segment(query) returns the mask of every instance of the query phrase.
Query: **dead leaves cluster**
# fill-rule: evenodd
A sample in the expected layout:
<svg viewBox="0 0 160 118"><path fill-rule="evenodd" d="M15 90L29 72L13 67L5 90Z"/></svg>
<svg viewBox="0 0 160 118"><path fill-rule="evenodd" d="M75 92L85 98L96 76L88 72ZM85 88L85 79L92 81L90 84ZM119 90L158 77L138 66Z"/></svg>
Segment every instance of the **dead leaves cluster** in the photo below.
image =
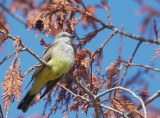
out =
<svg viewBox="0 0 160 118"><path fill-rule="evenodd" d="M44 27L43 30L46 34L47 35L49 33L55 36L56 35L60 32L62 31L73 32L75 33L75 27L80 20L82 20L83 24L84 24L84 28L88 26L89 24L93 24L93 25L96 29L96 25L94 20L93 19L94 15L94 11L95 7L91 6L85 8L88 9L86 8L92 9L86 11L82 8L77 5L81 5L83 2L81 0L77 3L74 1L55 0L54 0L49 4L48 5L45 10L41 12L36 14L36 15L32 17L27 17L29 18L27 22L26 26L29 27L29 30L34 27L37 21L40 20L44 23ZM78 13L82 14L79 16L77 16ZM37 31L37 36L38 34L38 29ZM81 4L77 4L80 3L82 3ZM32 13L34 12L33 10Z"/></svg>
<svg viewBox="0 0 160 118"><path fill-rule="evenodd" d="M16 46L16 50L15 51L16 55L12 62L10 67L8 69L5 76L1 87L3 87L1 88L5 90L4 91L2 95L3 97L2 96L3 101L3 105L4 109L5 109L9 108L10 102L11 101L13 102L15 98L18 101L21 95L22 90L21 86L23 79L21 76L20 58L19 57L19 40L17 39L14 44Z"/></svg>

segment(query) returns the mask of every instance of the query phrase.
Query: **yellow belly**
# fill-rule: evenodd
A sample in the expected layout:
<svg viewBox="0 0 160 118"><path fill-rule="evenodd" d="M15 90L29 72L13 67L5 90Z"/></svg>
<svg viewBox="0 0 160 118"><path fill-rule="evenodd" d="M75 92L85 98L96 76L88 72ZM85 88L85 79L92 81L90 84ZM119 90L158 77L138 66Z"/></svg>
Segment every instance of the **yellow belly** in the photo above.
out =
<svg viewBox="0 0 160 118"><path fill-rule="evenodd" d="M32 87L31 94L37 93L48 81L56 79L67 73L71 67L73 63L70 62L65 60L66 59L62 59L54 58L50 60L47 64L51 66L53 68L51 69L50 69L46 67L45 67L41 70L42 71L38 73L37 77L36 77Z"/></svg>

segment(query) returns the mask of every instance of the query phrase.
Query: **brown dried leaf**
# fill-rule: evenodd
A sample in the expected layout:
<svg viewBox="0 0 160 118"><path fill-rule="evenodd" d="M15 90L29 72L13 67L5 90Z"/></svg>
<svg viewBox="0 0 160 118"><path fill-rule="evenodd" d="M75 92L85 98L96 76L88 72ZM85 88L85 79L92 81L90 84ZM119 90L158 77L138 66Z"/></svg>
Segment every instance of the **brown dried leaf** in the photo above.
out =
<svg viewBox="0 0 160 118"><path fill-rule="evenodd" d="M151 62L152 61L160 55L160 47L156 49L154 49L156 53L156 55L155 56L151 58Z"/></svg>
<svg viewBox="0 0 160 118"><path fill-rule="evenodd" d="M4 41L5 42L8 38L7 34L1 33L0 31L0 47Z"/></svg>
<svg viewBox="0 0 160 118"><path fill-rule="evenodd" d="M20 61L18 57L15 57L15 58L11 64L11 65L8 69L7 71L1 87L3 87L1 88L5 90L4 91L2 95L3 103L4 110L5 108L6 110L9 106L11 100L15 98L16 98L17 102L20 97L22 89L21 88L22 81L21 83L22 80L23 82L23 78L21 78L21 74ZM18 64L17 66L16 62L18 58Z"/></svg>
<svg viewBox="0 0 160 118"><path fill-rule="evenodd" d="M104 76L107 76L107 85L106 86L108 89L114 87L119 83L117 83L118 81L118 73L119 73L118 69L121 62L121 60L117 59L119 60L117 60L105 69L106 71L106 75Z"/></svg>

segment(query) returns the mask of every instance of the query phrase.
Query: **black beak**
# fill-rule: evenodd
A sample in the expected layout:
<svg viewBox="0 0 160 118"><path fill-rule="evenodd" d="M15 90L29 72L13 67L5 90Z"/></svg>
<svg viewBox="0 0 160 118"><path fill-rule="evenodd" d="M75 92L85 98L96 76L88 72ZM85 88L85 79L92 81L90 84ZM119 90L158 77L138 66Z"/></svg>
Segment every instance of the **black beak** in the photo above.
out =
<svg viewBox="0 0 160 118"><path fill-rule="evenodd" d="M74 38L75 38L75 35L72 35L69 37Z"/></svg>

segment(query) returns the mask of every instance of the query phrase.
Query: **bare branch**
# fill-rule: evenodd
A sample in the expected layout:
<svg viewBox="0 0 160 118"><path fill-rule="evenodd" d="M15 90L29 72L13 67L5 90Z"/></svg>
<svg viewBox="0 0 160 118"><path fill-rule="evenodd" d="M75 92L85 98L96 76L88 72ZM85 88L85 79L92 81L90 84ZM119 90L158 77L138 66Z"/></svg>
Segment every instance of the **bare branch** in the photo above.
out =
<svg viewBox="0 0 160 118"><path fill-rule="evenodd" d="M132 34L130 34L119 29L111 25L107 25L97 18L92 16L92 15L84 10L83 12L83 10L81 11L84 15L85 14L89 16L94 19L94 20L98 22L104 27L110 29L114 31L118 31L117 32L131 38L132 39L140 40L140 41L153 43L158 44L160 44L160 41L151 39L149 39L139 36ZM0 6L10 14L21 22L25 24L26 22L24 19L19 16L15 14L10 10L4 7L3 4L0 3Z"/></svg>
<svg viewBox="0 0 160 118"><path fill-rule="evenodd" d="M100 110L98 104L97 105L98 101L97 100L93 100L95 101L92 101L94 106L94 110L96 115L96 118L100 118Z"/></svg>
<svg viewBox="0 0 160 118"><path fill-rule="evenodd" d="M0 20L0 26L2 26L2 27L6 32L8 35L9 31L8 30Z"/></svg>
<svg viewBox="0 0 160 118"><path fill-rule="evenodd" d="M101 2L103 6L107 13L109 22L111 26L113 25L111 19L108 7L106 0L101 0Z"/></svg>
<svg viewBox="0 0 160 118"><path fill-rule="evenodd" d="M0 118L4 118L1 105L0 103Z"/></svg>
<svg viewBox="0 0 160 118"><path fill-rule="evenodd" d="M125 67L132 66L137 66L142 67L153 70L154 71L160 72L160 69L155 68L151 66L139 64L129 63L126 64L121 66L120 66L119 70L120 70Z"/></svg>
<svg viewBox="0 0 160 118"><path fill-rule="evenodd" d="M11 10L6 8L3 4L0 3L0 6L7 12L12 16L22 23L25 24L26 22L23 18L16 14L14 13L16 12L11 11Z"/></svg>
<svg viewBox="0 0 160 118"><path fill-rule="evenodd" d="M132 39L134 39L144 42L154 43L160 45L160 41L146 38L136 35L127 33L127 32L120 30L119 29L114 27L114 26L105 25L105 27L114 31L117 31L119 33L131 38Z"/></svg>
<svg viewBox="0 0 160 118"><path fill-rule="evenodd" d="M94 56L95 56L97 51L101 51L103 48L108 42L117 32L118 31L115 31L110 34L110 35L100 47L93 53L92 58L94 58Z"/></svg>
<svg viewBox="0 0 160 118"><path fill-rule="evenodd" d="M146 110L145 105L142 99L135 94L134 92L129 89L119 86L120 87L115 87L105 91L106 92L103 92L95 96L95 99L97 99L102 96L113 91L118 90L123 90L131 94L132 94L132 96L136 98L138 100L139 100L142 106L144 113L144 117L147 118L147 114Z"/></svg>
<svg viewBox="0 0 160 118"><path fill-rule="evenodd" d="M1 62L0 60L0 65L6 61L7 59L11 57L15 54L17 53L15 52L13 52L7 56L3 59L2 60ZM23 49L18 50L20 51L25 51L24 47Z"/></svg>
<svg viewBox="0 0 160 118"><path fill-rule="evenodd" d="M114 31L114 32L110 34L110 35L102 45L101 45L99 49L102 49L108 42L117 32L118 31Z"/></svg>
<svg viewBox="0 0 160 118"><path fill-rule="evenodd" d="M156 21L154 18L154 33L155 31L156 40L158 40L158 33Z"/></svg>
<svg viewBox="0 0 160 118"><path fill-rule="evenodd" d="M57 85L61 87L70 93L74 96L74 100L76 98L81 98L81 99L86 101L89 102L90 102L90 100L80 95L78 95L74 93L64 86L64 85L57 83Z"/></svg>
<svg viewBox="0 0 160 118"><path fill-rule="evenodd" d="M81 84L77 79L77 78L74 77L70 74L68 73L65 75L75 83L85 92L93 99L94 99L95 95Z"/></svg>
<svg viewBox="0 0 160 118"><path fill-rule="evenodd" d="M35 53L24 45L21 40L20 37L20 36L13 37L12 35L8 34L7 33L8 38L10 38L15 41L18 37L19 39L21 44L20 44L24 49L25 50L27 51L36 58L37 58L40 63L44 65L50 69L52 68L43 60L37 55L35 54L37 53ZM5 32L1 31L0 32L6 34Z"/></svg>
<svg viewBox="0 0 160 118"><path fill-rule="evenodd" d="M99 118L100 116L100 111L98 105L97 99L95 99L95 95L81 84L77 79L78 78L73 77L71 74L67 73L66 76L70 79L76 84L81 88L79 89L81 89L85 92L91 97L89 98L92 98L91 102L92 100L93 103L95 108L96 118Z"/></svg>
<svg viewBox="0 0 160 118"><path fill-rule="evenodd" d="M144 104L146 105L150 103L160 96L160 90L158 90L158 91L145 101ZM139 110L142 108L142 104L141 104L134 109ZM128 117L132 115L132 112L129 112L126 114Z"/></svg>
<svg viewBox="0 0 160 118"><path fill-rule="evenodd" d="M99 104L100 106L107 109L117 113L124 117L125 118L130 118L128 116L121 112L117 110L107 106L102 104Z"/></svg>
<svg viewBox="0 0 160 118"><path fill-rule="evenodd" d="M139 41L139 42L136 47L130 59L129 63L132 63L132 61L138 49L142 43L142 41ZM126 75L128 70L128 68L127 66L122 76L121 81L119 85L121 86Z"/></svg>
<svg viewBox="0 0 160 118"><path fill-rule="evenodd" d="M25 76L34 69L40 65L35 65L31 67L22 75L22 78Z"/></svg>
<svg viewBox="0 0 160 118"><path fill-rule="evenodd" d="M9 108L8 106L6 110L6 114L5 118L8 118Z"/></svg>
<svg viewBox="0 0 160 118"><path fill-rule="evenodd" d="M154 43L160 45L160 41L152 39L145 38L137 35L131 34L130 34L115 27L110 25L103 25L103 27L110 29L114 31L116 31L121 34L131 38L132 39L134 39L144 42Z"/></svg>

